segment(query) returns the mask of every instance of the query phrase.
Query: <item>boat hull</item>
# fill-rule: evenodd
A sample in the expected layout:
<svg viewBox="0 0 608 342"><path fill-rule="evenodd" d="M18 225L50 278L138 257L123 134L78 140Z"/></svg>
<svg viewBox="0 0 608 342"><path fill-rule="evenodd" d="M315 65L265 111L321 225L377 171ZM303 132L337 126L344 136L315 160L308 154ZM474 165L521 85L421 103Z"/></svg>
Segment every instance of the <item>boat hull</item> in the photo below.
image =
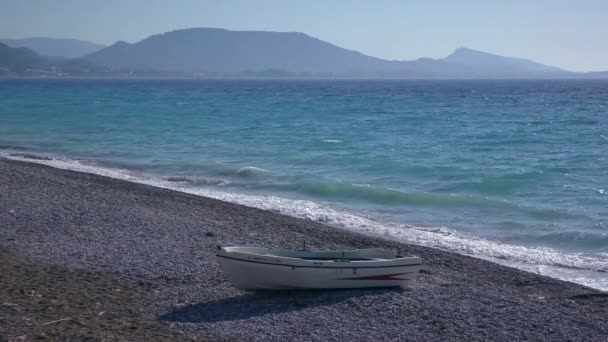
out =
<svg viewBox="0 0 608 342"><path fill-rule="evenodd" d="M292 263L281 258L265 257L236 256L229 253L217 253L218 261L227 278L233 286L242 290L287 289L329 289L352 288L397 287L407 287L413 284L421 267L421 263L416 263L406 259L403 263L393 262L388 265L373 265L359 266L352 262L329 263L325 262L317 262L310 265L302 265L296 262Z"/></svg>

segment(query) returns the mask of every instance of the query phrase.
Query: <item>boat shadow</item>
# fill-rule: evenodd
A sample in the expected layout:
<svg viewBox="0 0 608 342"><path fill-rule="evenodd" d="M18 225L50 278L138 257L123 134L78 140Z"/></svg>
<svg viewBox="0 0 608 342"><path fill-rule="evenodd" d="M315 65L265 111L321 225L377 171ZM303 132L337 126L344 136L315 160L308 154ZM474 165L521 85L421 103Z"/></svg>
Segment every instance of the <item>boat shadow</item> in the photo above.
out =
<svg viewBox="0 0 608 342"><path fill-rule="evenodd" d="M288 291L270 291L246 293L238 296L187 305L161 315L159 319L163 321L185 323L206 323L241 320L258 316L303 310L312 307L331 305L350 300L355 308L360 305L354 300L359 297L382 294L389 292L402 292L398 289L385 288L385 289L332 290Z"/></svg>

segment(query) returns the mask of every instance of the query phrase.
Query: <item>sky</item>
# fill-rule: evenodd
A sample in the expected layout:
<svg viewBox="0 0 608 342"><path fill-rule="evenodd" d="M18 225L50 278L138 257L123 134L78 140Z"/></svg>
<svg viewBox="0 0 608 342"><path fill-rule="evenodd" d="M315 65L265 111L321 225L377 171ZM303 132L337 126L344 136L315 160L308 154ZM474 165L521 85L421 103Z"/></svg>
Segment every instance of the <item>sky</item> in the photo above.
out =
<svg viewBox="0 0 608 342"><path fill-rule="evenodd" d="M575 71L589 71L608 70L608 0L443 0L360 0L95 0L0 0L0 38L46 37L82 39L108 45L120 40L134 43L151 35L178 29L196 27L210 27L234 30L252 30L302 32L342 47L385 59L408 60L424 57L441 58L450 54L456 47L466 47L512 57L521 57Z"/></svg>

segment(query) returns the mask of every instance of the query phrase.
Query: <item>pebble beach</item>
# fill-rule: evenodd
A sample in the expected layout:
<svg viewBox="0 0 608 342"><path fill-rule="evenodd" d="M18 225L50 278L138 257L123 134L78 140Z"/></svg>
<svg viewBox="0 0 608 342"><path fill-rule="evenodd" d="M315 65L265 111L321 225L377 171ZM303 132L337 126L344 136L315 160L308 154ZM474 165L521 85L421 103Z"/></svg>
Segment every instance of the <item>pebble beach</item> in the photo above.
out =
<svg viewBox="0 0 608 342"><path fill-rule="evenodd" d="M0 340L14 341L39 339L105 341L109 340L312 341L605 341L608 334L608 294L588 287L514 269L483 260L436 249L400 243L350 232L315 222L212 199L96 175L52 168L34 163L0 159L0 328ZM214 257L217 246L240 245L292 249L299 248L304 241L310 249L390 248L421 257L425 265L415 285L407 290L388 289L251 293L237 290L227 282Z"/></svg>

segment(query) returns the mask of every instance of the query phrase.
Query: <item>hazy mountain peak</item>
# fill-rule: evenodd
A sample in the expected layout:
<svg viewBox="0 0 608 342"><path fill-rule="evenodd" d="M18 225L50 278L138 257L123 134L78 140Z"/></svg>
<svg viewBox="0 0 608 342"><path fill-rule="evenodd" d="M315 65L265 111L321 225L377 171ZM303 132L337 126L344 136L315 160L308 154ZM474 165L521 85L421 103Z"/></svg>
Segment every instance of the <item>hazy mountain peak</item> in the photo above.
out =
<svg viewBox="0 0 608 342"><path fill-rule="evenodd" d="M131 45L130 43L120 40L116 42L111 46L121 47L123 46L127 46Z"/></svg>
<svg viewBox="0 0 608 342"><path fill-rule="evenodd" d="M460 47L455 49L451 54L444 58L445 61L452 62L464 63L468 64L472 63L505 61L511 58L494 54L465 47Z"/></svg>
<svg viewBox="0 0 608 342"><path fill-rule="evenodd" d="M455 53L476 53L491 54L489 53L478 50L473 49L463 46L457 48L452 52Z"/></svg>
<svg viewBox="0 0 608 342"><path fill-rule="evenodd" d="M193 27L195 28L175 29L177 30L168 31L163 33L157 34L154 36L171 35L179 34L198 33L246 33L244 34L253 33L261 33L284 34L294 34L308 36L308 35L302 32L277 31L273 31L241 30L230 30L222 28L204 27Z"/></svg>
<svg viewBox="0 0 608 342"><path fill-rule="evenodd" d="M501 56L496 54L486 52L472 49L465 47L459 47L442 60L448 63L470 67L474 67L478 72L493 73L501 72L524 77L531 76L535 74L540 74L553 75L561 73L565 74L567 72L556 67L549 66L527 59Z"/></svg>

